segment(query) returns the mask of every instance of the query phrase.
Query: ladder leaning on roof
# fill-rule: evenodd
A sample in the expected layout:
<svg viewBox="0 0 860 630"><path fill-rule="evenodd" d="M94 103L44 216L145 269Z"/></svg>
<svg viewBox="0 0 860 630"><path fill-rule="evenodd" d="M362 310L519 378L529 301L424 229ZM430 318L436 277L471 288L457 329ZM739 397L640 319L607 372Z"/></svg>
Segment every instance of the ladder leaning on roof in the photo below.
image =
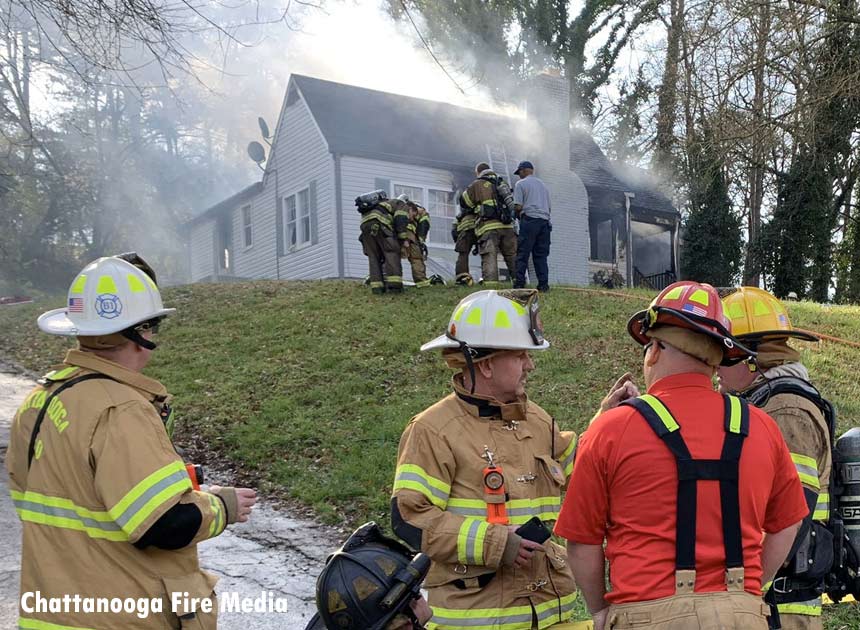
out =
<svg viewBox="0 0 860 630"><path fill-rule="evenodd" d="M491 168L496 174L504 176L505 180L510 184L510 172L506 150L504 145L494 145L486 144L487 154L487 161Z"/></svg>

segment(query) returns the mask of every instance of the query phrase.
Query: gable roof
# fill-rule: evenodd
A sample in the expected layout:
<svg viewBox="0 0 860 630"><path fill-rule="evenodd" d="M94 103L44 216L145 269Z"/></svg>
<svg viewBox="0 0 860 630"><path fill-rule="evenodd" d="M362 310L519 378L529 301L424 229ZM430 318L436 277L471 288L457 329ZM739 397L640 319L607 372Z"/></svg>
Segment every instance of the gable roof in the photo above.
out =
<svg viewBox="0 0 860 630"><path fill-rule="evenodd" d="M514 118L433 101L357 87L300 75L293 75L291 82L299 88L332 152L361 157L368 157L448 169L467 168L471 174L476 163L482 159L489 129L493 134L493 144L516 145L515 137L523 121Z"/></svg>
<svg viewBox="0 0 860 630"><path fill-rule="evenodd" d="M482 159L488 131L492 133L492 144L522 148L516 152L523 156L540 148L523 146L523 139L533 135L527 132L527 121L458 106L353 86L301 75L292 75L290 89L298 87L333 153L449 169L469 179L476 162ZM677 213L670 200L660 192L646 171L609 160L587 132L572 129L570 145L570 167L588 188L635 193L634 206L661 212Z"/></svg>

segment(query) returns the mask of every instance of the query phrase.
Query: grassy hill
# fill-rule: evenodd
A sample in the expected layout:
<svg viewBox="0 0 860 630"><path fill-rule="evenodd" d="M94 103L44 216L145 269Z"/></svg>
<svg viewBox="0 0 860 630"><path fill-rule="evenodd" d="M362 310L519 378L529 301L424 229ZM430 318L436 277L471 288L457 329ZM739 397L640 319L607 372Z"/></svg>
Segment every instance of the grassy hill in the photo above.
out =
<svg viewBox="0 0 860 630"><path fill-rule="evenodd" d="M163 327L148 374L163 381L174 395L180 425L176 441L239 470L270 491L279 491L313 510L323 521L354 524L372 518L387 523L389 496L399 435L409 418L448 392L451 373L436 353L421 354L418 346L442 332L453 307L469 290L450 287L435 287L398 296L374 296L356 283L327 281L298 283L254 282L240 284L192 285L165 290L165 303L179 310ZM537 368L529 382L529 396L553 414L562 428L582 431L610 384L624 371L641 374L641 350L625 333L628 316L647 305L651 295L637 290L619 295L558 289L543 298L542 315L551 350L535 355ZM817 385L838 405L842 430L860 421L860 388L856 374L860 349L825 342L819 345L798 343ZM41 311L63 304L60 300L0 308L0 354L36 371L44 371L60 358L69 341L39 333L34 320ZM860 342L860 308L789 303L790 316L796 326ZM831 628L860 627L860 616L831 619Z"/></svg>

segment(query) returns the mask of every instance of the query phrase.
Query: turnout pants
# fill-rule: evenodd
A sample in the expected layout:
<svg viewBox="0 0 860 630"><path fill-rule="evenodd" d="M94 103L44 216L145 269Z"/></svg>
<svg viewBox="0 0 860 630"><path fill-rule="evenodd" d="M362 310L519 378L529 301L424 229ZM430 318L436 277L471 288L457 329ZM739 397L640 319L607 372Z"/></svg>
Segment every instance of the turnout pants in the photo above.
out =
<svg viewBox="0 0 860 630"><path fill-rule="evenodd" d="M529 256L533 259L539 289L544 290L548 289L548 257L550 249L550 241L551 225L547 219L533 218L523 214L520 218L520 226L517 245L516 276L514 286L518 288L525 288L525 279L528 266Z"/></svg>
<svg viewBox="0 0 860 630"><path fill-rule="evenodd" d="M361 225L361 235L359 239L363 246L363 252L368 257L370 285L373 292L380 292L385 289L402 290L402 269L400 255L400 247L398 241L391 230L377 221L370 221Z"/></svg>
<svg viewBox="0 0 860 630"><path fill-rule="evenodd" d="M782 630L823 630L823 622L820 616L809 615L789 614L780 612L780 621Z"/></svg>
<svg viewBox="0 0 860 630"><path fill-rule="evenodd" d="M516 268L517 244L517 236L512 228L492 229L482 234L478 239L479 252L481 256L482 275L484 283L499 283L498 260L498 254L502 255L511 278L515 278Z"/></svg>
<svg viewBox="0 0 860 630"><path fill-rule="evenodd" d="M404 246L402 252L403 256L407 259L411 267L413 280L417 288L421 288L431 285L426 273L426 267L424 257L420 245L416 242L409 240Z"/></svg>
<svg viewBox="0 0 860 630"><path fill-rule="evenodd" d="M768 629L767 616L768 607L759 597L743 591L679 594L663 599L610 606L606 626L607 630L763 630Z"/></svg>
<svg viewBox="0 0 860 630"><path fill-rule="evenodd" d="M471 281L469 258L471 251L477 243L477 239L474 229L466 229L458 233L455 245L455 250L457 253L457 258L455 268L455 275L458 282L467 277Z"/></svg>

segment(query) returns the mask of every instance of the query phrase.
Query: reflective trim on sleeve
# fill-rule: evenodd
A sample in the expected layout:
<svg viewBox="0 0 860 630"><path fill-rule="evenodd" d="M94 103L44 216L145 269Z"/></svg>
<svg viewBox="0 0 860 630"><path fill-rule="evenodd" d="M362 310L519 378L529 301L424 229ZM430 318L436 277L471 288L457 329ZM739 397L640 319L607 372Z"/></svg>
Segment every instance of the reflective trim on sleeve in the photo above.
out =
<svg viewBox="0 0 860 630"><path fill-rule="evenodd" d="M209 529L209 539L222 533L226 526L226 518L224 512L224 506L222 502L216 495L206 493L209 501L213 516Z"/></svg>
<svg viewBox="0 0 860 630"><path fill-rule="evenodd" d="M795 453L790 453L792 461L793 461L801 482L817 489L821 488L820 487L819 475L816 460L807 456Z"/></svg>
<svg viewBox="0 0 860 630"><path fill-rule="evenodd" d="M398 489L407 489L416 491L421 493L436 506L442 509L446 509L450 492L450 485L430 475L420 466L413 464L403 464L397 467L393 490L395 494Z"/></svg>
<svg viewBox="0 0 860 630"><path fill-rule="evenodd" d="M560 456L562 463L562 468L566 477L569 477L573 469L576 446L577 439L573 437L569 445Z"/></svg>
<svg viewBox="0 0 860 630"><path fill-rule="evenodd" d="M531 605L527 605L498 608L478 608L464 609L444 608L434 605L432 619L427 625L427 629L444 630L530 630L532 626L533 614ZM537 617L539 629L543 630L571 618L574 606L575 594L571 594L558 598L554 598L533 607Z"/></svg>
<svg viewBox="0 0 860 630"><path fill-rule="evenodd" d="M137 527L165 503L191 489L192 485L183 462L178 460L160 468L141 481L116 504L107 511L130 537Z"/></svg>
<svg viewBox="0 0 860 630"><path fill-rule="evenodd" d="M489 523L477 518L466 518L459 529L457 545L458 561L464 565L483 565L483 547L486 534L489 528Z"/></svg>
<svg viewBox="0 0 860 630"><path fill-rule="evenodd" d="M464 190L462 194L463 200L466 205L470 208L474 208L474 203L468 193L468 190Z"/></svg>
<svg viewBox="0 0 860 630"><path fill-rule="evenodd" d="M822 521L828 520L830 515L830 509L829 492L820 492L817 501L813 515L813 520Z"/></svg>
<svg viewBox="0 0 860 630"><path fill-rule="evenodd" d="M103 539L117 542L128 541L128 536L107 512L90 510L76 505L71 500L49 496L29 491L24 493L12 490L11 495L15 509L22 521L64 529L69 529L82 532L92 538Z"/></svg>

